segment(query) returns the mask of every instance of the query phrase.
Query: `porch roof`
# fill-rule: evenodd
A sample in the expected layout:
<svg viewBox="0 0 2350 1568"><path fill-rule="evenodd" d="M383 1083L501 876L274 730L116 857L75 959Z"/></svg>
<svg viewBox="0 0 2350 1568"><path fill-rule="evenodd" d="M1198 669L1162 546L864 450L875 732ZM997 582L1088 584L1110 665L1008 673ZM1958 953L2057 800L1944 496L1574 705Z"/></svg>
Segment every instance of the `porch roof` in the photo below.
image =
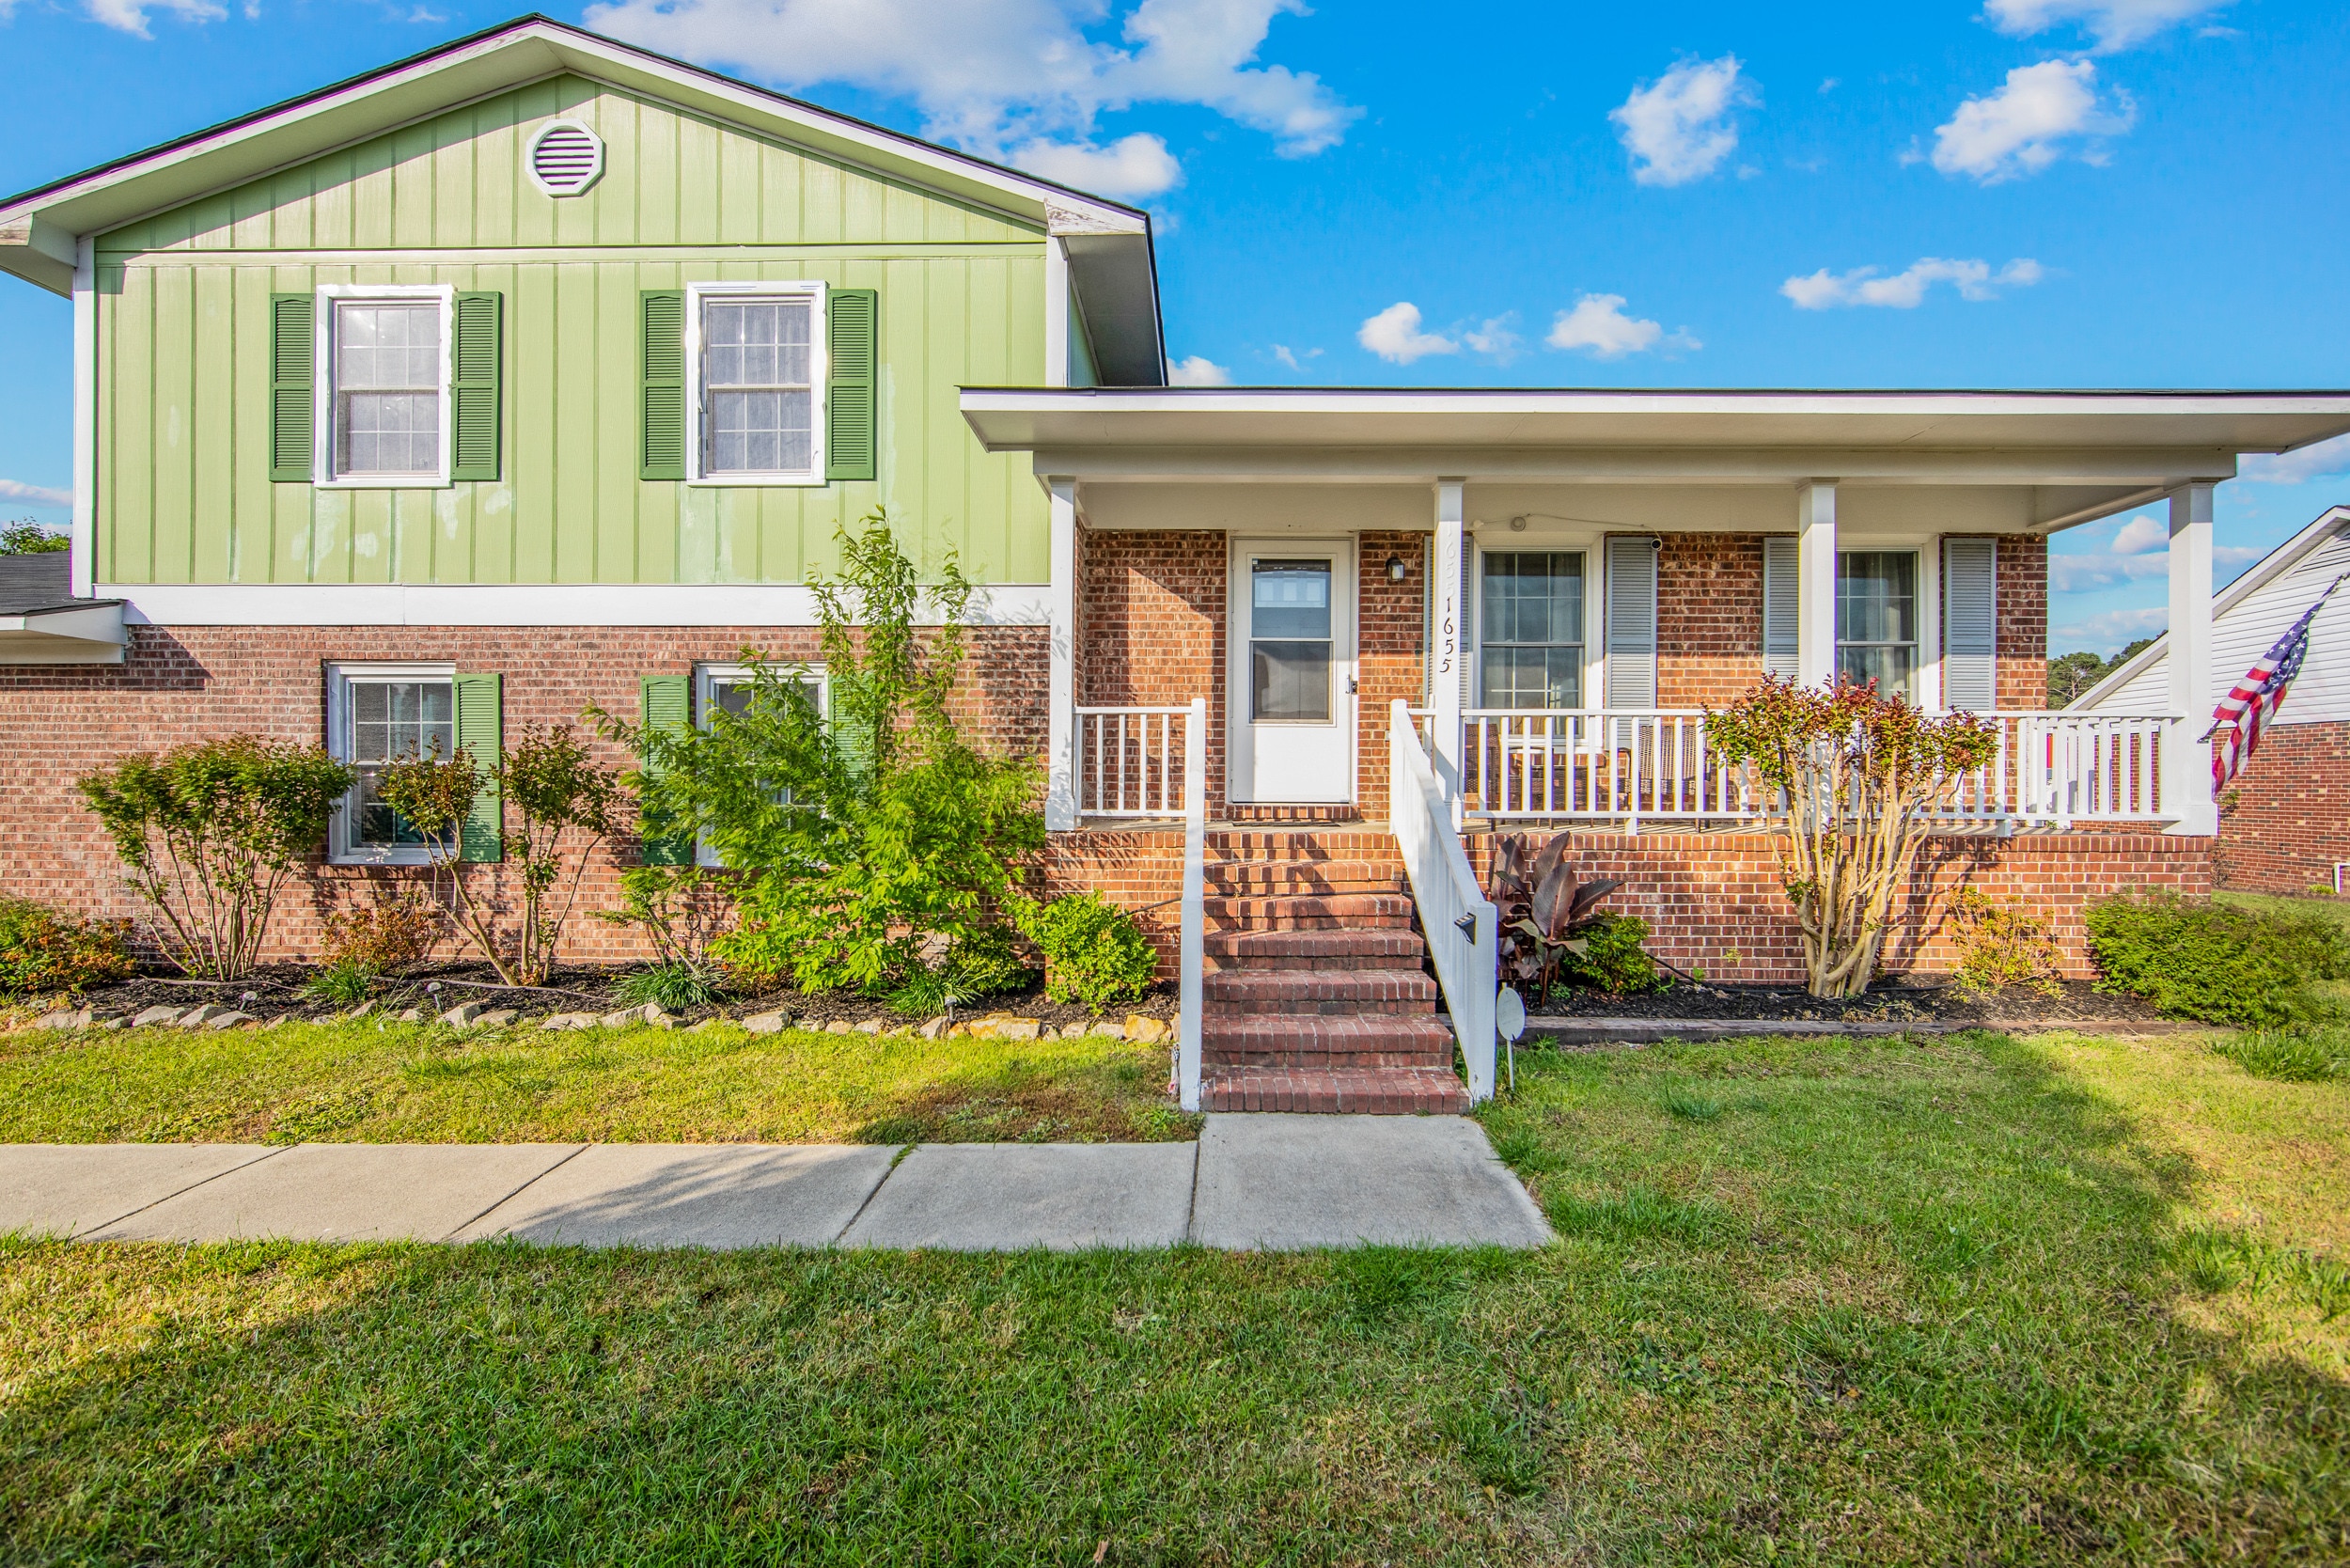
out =
<svg viewBox="0 0 2350 1568"><path fill-rule="evenodd" d="M2069 489L2064 505L2043 513L2047 525L2062 526L2146 500L2180 484L2232 478L2239 453L2280 453L2350 431L2350 391L1667 390L1575 389L1036 388L965 387L961 400L965 419L988 451L1031 451L1036 473L1102 479L1395 480L1746 482L1829 478L1856 484L2008 484Z"/></svg>

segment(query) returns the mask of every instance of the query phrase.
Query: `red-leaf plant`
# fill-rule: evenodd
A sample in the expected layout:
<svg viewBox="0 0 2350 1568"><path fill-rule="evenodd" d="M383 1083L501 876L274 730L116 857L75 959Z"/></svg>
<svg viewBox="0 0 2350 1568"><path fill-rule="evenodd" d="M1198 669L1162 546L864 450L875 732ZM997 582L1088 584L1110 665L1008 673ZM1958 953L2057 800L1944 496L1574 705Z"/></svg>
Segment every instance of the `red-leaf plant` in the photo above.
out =
<svg viewBox="0 0 2350 1568"><path fill-rule="evenodd" d="M1562 831L1537 849L1531 837L1517 834L1496 839L1492 896L1501 910L1498 951L1505 975L1520 982L1538 982L1541 1000L1547 1001L1564 959L1584 953L1587 944L1575 935L1600 923L1590 911L1597 902L1622 885L1622 879L1605 878L1583 882L1562 859L1571 835Z"/></svg>
<svg viewBox="0 0 2350 1568"><path fill-rule="evenodd" d="M1906 900L1915 860L1928 834L1927 813L1997 753L1995 727L1962 712L1931 718L1904 699L1849 681L1813 690L1767 677L1762 684L1719 713L1708 709L1705 729L1711 747L1726 765L1744 767L1763 795L1784 794L1784 814L1771 819L1781 844L1782 883L1799 918L1811 994L1827 998L1860 995L1872 980L1899 900Z"/></svg>

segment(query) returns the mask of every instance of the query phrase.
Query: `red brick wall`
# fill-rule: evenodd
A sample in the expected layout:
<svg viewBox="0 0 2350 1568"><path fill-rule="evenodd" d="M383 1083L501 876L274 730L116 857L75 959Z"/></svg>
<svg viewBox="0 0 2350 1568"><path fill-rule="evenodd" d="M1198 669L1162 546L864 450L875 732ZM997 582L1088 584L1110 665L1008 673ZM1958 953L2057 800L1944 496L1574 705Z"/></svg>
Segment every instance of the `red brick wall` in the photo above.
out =
<svg viewBox="0 0 2350 1568"><path fill-rule="evenodd" d="M1389 705L1399 698L1417 707L1424 698L1423 668L1428 559L1433 536L1420 532L1366 532L1360 535L1358 556L1358 718L1356 799L1365 816L1384 818L1387 808ZM1386 564L1392 556L1404 563L1402 582L1389 581Z"/></svg>
<svg viewBox="0 0 2350 1568"><path fill-rule="evenodd" d="M2037 536L2005 536L1998 539L1996 560L1997 605L1997 702L2000 710L2039 710L2046 708L2047 541Z"/></svg>
<svg viewBox="0 0 2350 1568"><path fill-rule="evenodd" d="M73 790L73 778L121 755L239 732L306 743L324 741L324 668L329 661L451 661L461 669L502 673L505 729L578 721L589 701L627 718L636 715L641 675L688 672L697 661L729 662L747 645L784 660L816 655L814 629L737 628L135 628L127 663L118 666L0 666L0 889L88 915L135 916L116 855ZM1046 729L1047 634L1043 628L972 628L955 706L983 747L1005 754L1041 753ZM614 960L640 956L630 933L586 918L585 911L615 903L615 851L599 851L565 942L569 956ZM271 929L276 956L315 951L321 889L373 873L331 869L284 900ZM608 760L624 765L630 758L597 742ZM633 862L633 845L615 846Z"/></svg>
<svg viewBox="0 0 2350 1568"><path fill-rule="evenodd" d="M1685 970L1702 966L1711 979L1746 982L1800 981L1804 977L1799 931L1781 886L1774 840L1761 834L1609 836L1578 834L1568 858L1584 879L1611 876L1627 880L1602 908L1646 918L1652 928L1651 951ZM1935 839L1919 858L1904 931L1887 949L1883 964L1888 971L1949 972L1957 956L1944 931L1946 895L1967 884L2003 902L2012 899L2052 916L2067 975L2086 979L2092 971L2080 916L2085 903L2127 886L2162 886L2188 896L2207 896L2213 885L2211 840L2150 834L2073 834L1995 838ZM1489 839L1471 839L1472 859L1481 876L1489 872Z"/></svg>
<svg viewBox="0 0 2350 1568"><path fill-rule="evenodd" d="M2222 885L2232 888L2277 893L2301 893L2314 885L2331 888L2333 865L2350 860L2350 722L2275 726L2265 731L2252 758L2223 794L2217 854Z"/></svg>
<svg viewBox="0 0 2350 1568"><path fill-rule="evenodd" d="M1201 530L1127 532L1081 529L1076 645L1078 705L1122 706L1180 705L1204 694L1209 699L1208 759L1210 810L1220 811L1224 799L1225 700L1222 660L1227 613L1227 541L1222 532Z"/></svg>
<svg viewBox="0 0 2350 1568"><path fill-rule="evenodd" d="M1756 686L1762 677L1763 536L1760 534L1667 533L1661 536L1657 589L1658 640L1657 703L1664 708L1722 707Z"/></svg>

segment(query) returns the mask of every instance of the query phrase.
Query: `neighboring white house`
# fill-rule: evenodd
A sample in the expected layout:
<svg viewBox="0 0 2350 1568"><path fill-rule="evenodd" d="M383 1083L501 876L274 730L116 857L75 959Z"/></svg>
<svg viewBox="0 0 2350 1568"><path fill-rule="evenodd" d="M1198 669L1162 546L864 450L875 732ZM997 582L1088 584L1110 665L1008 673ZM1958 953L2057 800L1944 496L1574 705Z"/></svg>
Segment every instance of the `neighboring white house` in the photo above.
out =
<svg viewBox="0 0 2350 1568"><path fill-rule="evenodd" d="M2230 886L2287 893L2350 882L2350 584L2345 584L2314 618L2304 663L2259 750L2222 798L2219 870ZM2206 715L2234 683L2350 566L2350 506L2330 509L2216 596L2213 616L2211 685L2198 713ZM2070 712L2133 713L2162 707L2169 688L2168 635L2142 650L2069 706Z"/></svg>

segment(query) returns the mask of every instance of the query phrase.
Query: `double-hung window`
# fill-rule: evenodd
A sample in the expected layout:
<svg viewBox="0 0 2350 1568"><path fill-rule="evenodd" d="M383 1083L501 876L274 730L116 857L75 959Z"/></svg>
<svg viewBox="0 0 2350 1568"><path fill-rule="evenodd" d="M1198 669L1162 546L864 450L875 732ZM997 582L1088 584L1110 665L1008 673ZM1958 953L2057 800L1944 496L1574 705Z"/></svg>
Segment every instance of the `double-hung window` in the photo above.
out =
<svg viewBox="0 0 2350 1568"><path fill-rule="evenodd" d="M1842 679L1864 684L1873 680L1880 694L1916 700L1919 656L1919 557L1915 551L1858 551L1840 553L1838 562L1836 622L1838 675Z"/></svg>
<svg viewBox="0 0 2350 1568"><path fill-rule="evenodd" d="M707 731L719 713L740 715L747 712L757 689L751 671L746 666L706 665L697 667L695 674L694 720L697 727ZM820 718L829 719L828 690L822 666L807 666L796 672L778 676L786 684L795 685L813 706ZM697 839L696 857L699 865L715 868L724 864L707 840ZM787 789L778 793L779 802L789 804L791 792Z"/></svg>
<svg viewBox="0 0 2350 1568"><path fill-rule="evenodd" d="M825 300L822 284L689 285L686 354L689 378L691 478L703 483L822 484L825 477L823 387L826 376Z"/></svg>
<svg viewBox="0 0 2350 1568"><path fill-rule="evenodd" d="M319 421L315 472L322 484L353 487L440 486L451 482L450 321L455 291L446 287L322 288L317 334L318 379L325 393L324 418Z"/></svg>
<svg viewBox="0 0 2350 1568"><path fill-rule="evenodd" d="M1483 556L1480 652L1482 706L1510 709L1573 709L1581 707L1585 632L1585 556L1583 552L1536 552L1488 553Z"/></svg>
<svg viewBox="0 0 2350 1568"><path fill-rule="evenodd" d="M331 859L417 865L427 859L427 839L378 797L378 782L384 768L395 761L422 758L450 759L456 754L455 673L450 666L337 666L330 670L328 751L358 771L359 780L338 807L331 827Z"/></svg>

